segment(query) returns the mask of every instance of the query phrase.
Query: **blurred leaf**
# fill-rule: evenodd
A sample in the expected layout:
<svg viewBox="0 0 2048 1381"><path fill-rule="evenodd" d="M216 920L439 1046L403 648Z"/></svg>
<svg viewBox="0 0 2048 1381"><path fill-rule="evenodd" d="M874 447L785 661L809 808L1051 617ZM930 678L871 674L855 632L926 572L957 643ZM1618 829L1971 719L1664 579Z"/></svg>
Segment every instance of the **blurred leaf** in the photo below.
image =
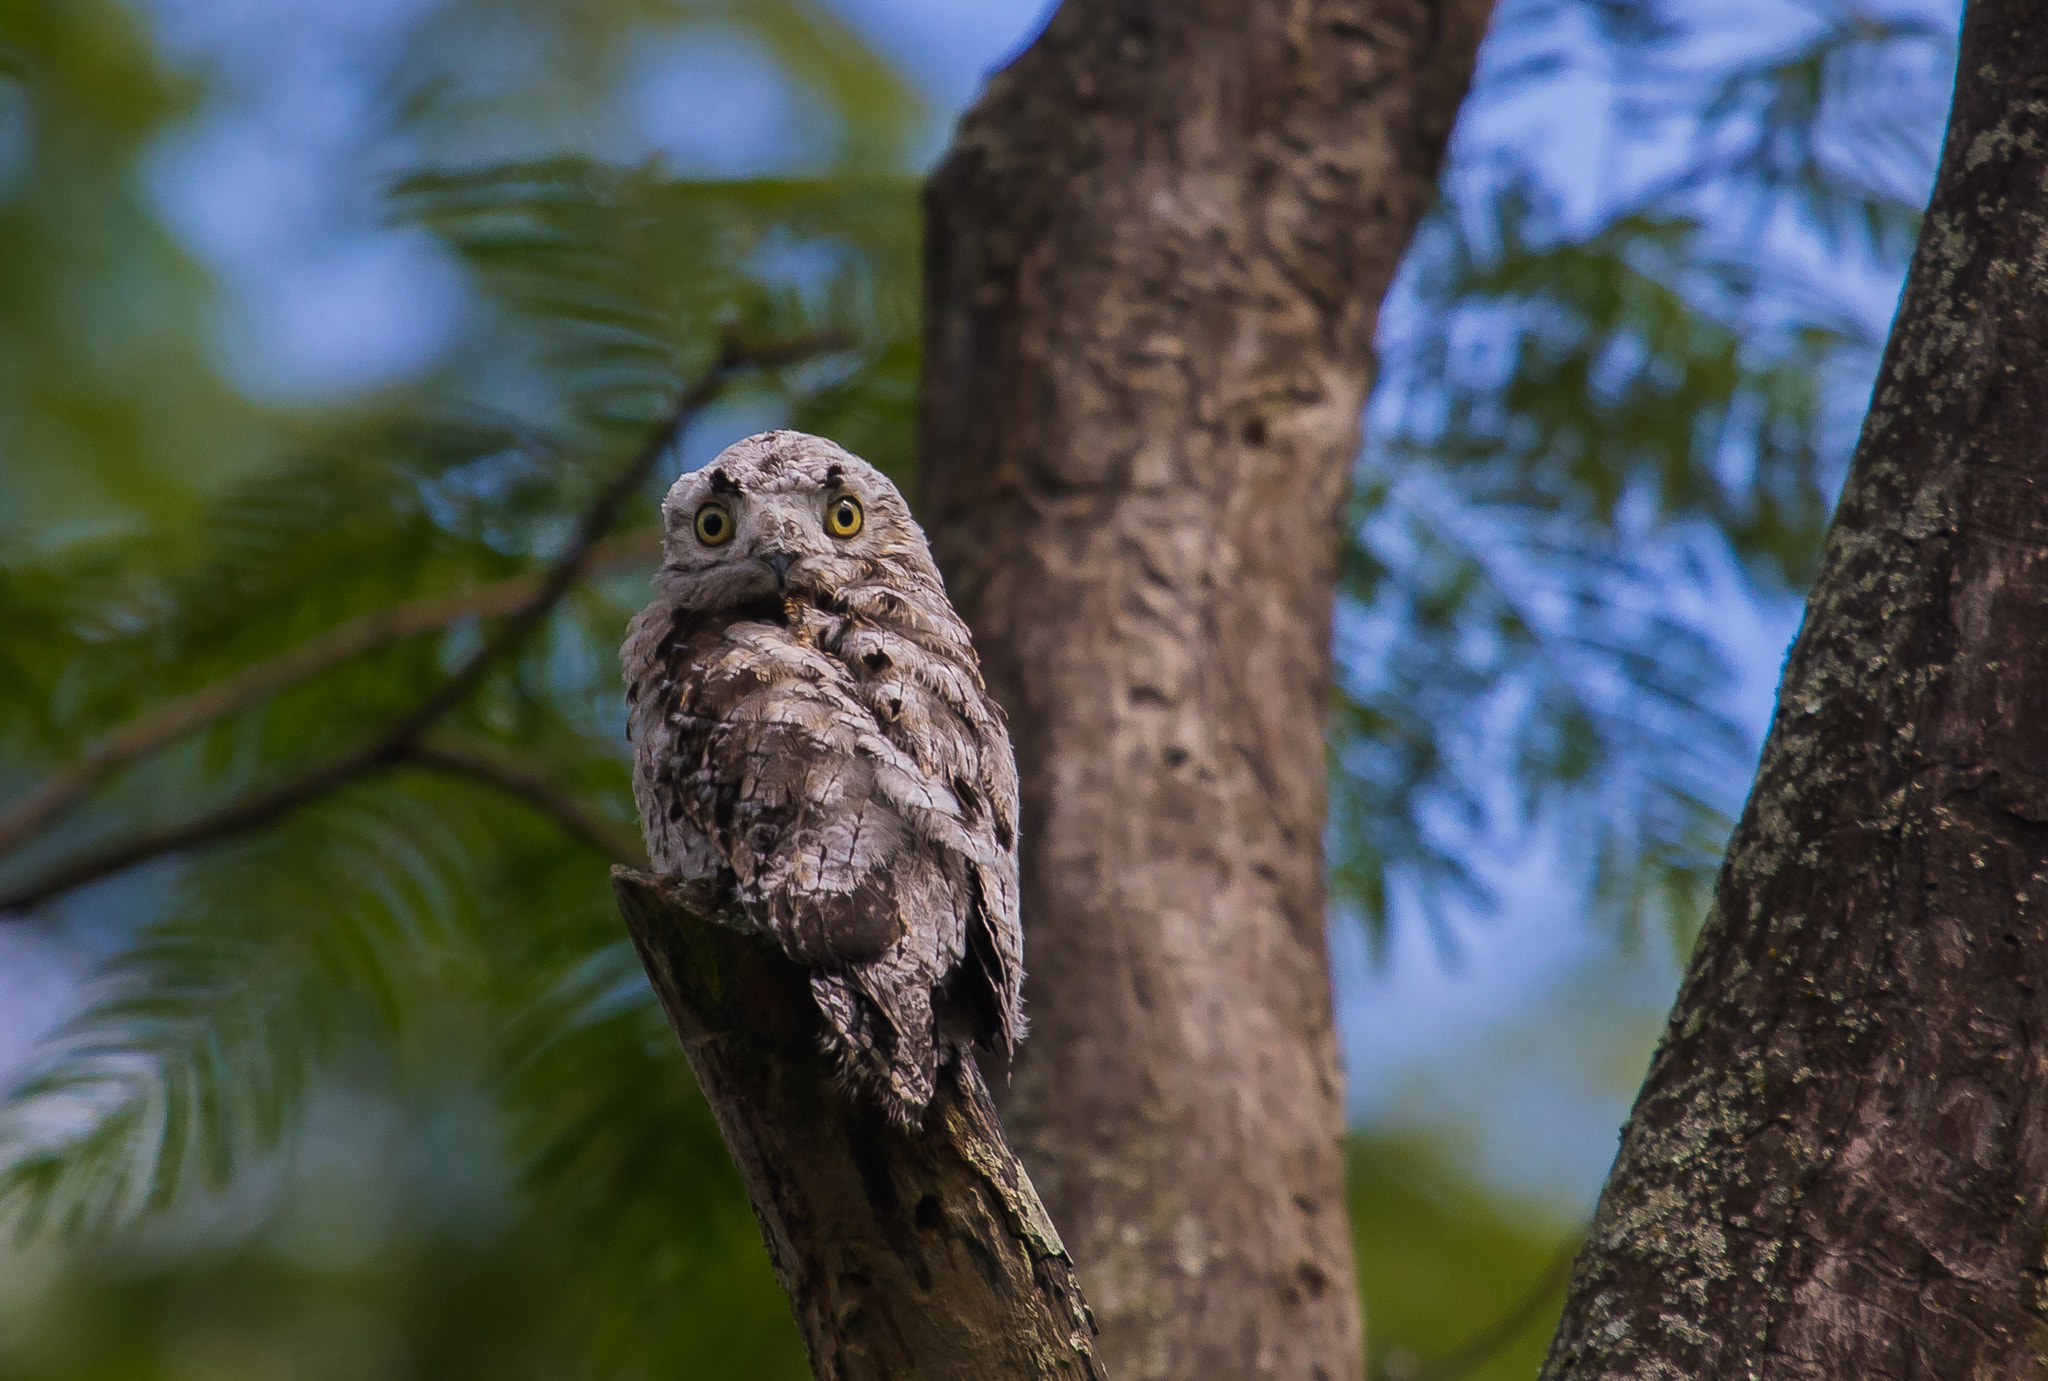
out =
<svg viewBox="0 0 2048 1381"><path fill-rule="evenodd" d="M1506 1202L1447 1163L1443 1147L1419 1138L1353 1136L1347 1148L1348 1191L1360 1287L1368 1320L1369 1377L1381 1381L1403 1376L1453 1376L1430 1365L1466 1352L1475 1341L1498 1344L1455 1373L1459 1381L1523 1381L1539 1369L1564 1300L1564 1282L1555 1269L1559 1255L1577 1239L1574 1225L1538 1208Z"/></svg>
<svg viewBox="0 0 2048 1381"><path fill-rule="evenodd" d="M147 204L138 171L151 142L191 109L195 91L160 62L134 10L114 0L0 0L0 51L6 52L8 81L0 84L0 544L49 543L84 532L122 527L144 511L178 512L211 480L243 471L256 460L265 434L257 411L227 389L212 369L202 330L210 294L204 275L158 223Z"/></svg>
<svg viewBox="0 0 2048 1381"><path fill-rule="evenodd" d="M1337 629L1342 700L1333 727L1332 890L1379 944L1393 914L1415 913L1449 943L1451 917L1489 912L1484 860L1511 857L1540 827L1585 889L1587 907L1629 933L1662 923L1689 945L1754 751L1717 705L1728 676L1704 627L1670 614L1671 592L1730 564L1764 597L1800 589L1809 578L1853 434L1842 423L1864 398L1879 346L1824 275L1852 253L1894 283L1902 276L1931 169L1935 109L1897 99L1904 76L1939 71L1953 38L1916 19L1883 19L1825 0L1785 7L1791 36L1774 48L1713 26L1742 20L1645 0L1519 0L1501 10L1462 128L1485 128L1489 107L1522 99L1536 80L1598 80L1611 102L1607 163L1655 172L1609 178L1592 213L1556 182L1545 145L1518 129L1505 139L1462 138L1386 309Z"/></svg>
<svg viewBox="0 0 2048 1381"><path fill-rule="evenodd" d="M0 1102L0 1212L18 1232L72 1243L40 1361L0 1347L0 1374L179 1370L182 1329L253 1350L256 1370L304 1345L333 1301L359 1298L365 1365L444 1376L466 1329L502 1327L519 1370L802 1376L802 1353L735 1173L619 930L600 858L525 805L472 783L409 770L386 773L252 836L173 861L91 923L103 960L79 1009ZM902 83L812 4L482 6L458 2L426 11L413 34L566 44L531 111L425 78L470 60L458 47L414 46L391 75L426 146L444 147L607 100L632 44L665 26L742 32L824 96L841 130L835 162L814 177L704 183L562 155L417 173L394 189L393 215L436 233L466 265L479 300L459 346L422 383L315 416L209 406L225 388L210 375L159 443L221 445L242 415L264 443L205 467L155 459L111 434L76 443L125 484L120 494L38 488L70 455L25 429L0 434L15 465L0 540L0 790L17 791L138 714L389 605L528 573L557 553L574 516L734 327L752 337L845 329L858 350L747 380L730 405L833 427L908 479L916 360L918 241L916 183L897 171L919 110ZM317 675L127 771L58 834L0 865L13 870L105 834L176 819L322 760L413 705L481 631L461 625L389 645ZM632 821L615 650L641 588L623 578L579 587L538 640L461 708L450 728L532 766L624 826ZM476 1206L365 1151L331 1210L313 1186L342 1144L301 1135L339 1088L410 1110L462 1070L479 1100L448 1180L475 1183ZM388 1195L417 1198L417 1224L367 1239L371 1256L337 1267L299 1262L295 1214L377 1220ZM186 108L158 101L85 169L167 248L137 197L139 151ZM147 1238L152 1220L198 1224L175 1268L103 1275L91 1244ZM200 366L210 357L205 297L133 284ZM130 1320L116 1347L64 1331L65 1311L95 1299ZM427 1259L448 1267L419 1297L447 1300L446 1319L393 1303ZM4 424L46 426L47 399L0 393ZM77 409L94 420L118 414L134 379L119 376ZM180 1322L177 1298L210 1280L237 1294ZM48 329L19 300L0 296L0 333ZM112 26L150 78L163 66L132 29ZM482 1304L493 1288L530 1302L508 1323ZM117 84L59 93L87 104L148 87ZM61 268L55 240L8 261ZM22 204L0 175L0 222ZM75 386L85 372L58 357L53 377ZM161 493L125 467L157 465Z"/></svg>

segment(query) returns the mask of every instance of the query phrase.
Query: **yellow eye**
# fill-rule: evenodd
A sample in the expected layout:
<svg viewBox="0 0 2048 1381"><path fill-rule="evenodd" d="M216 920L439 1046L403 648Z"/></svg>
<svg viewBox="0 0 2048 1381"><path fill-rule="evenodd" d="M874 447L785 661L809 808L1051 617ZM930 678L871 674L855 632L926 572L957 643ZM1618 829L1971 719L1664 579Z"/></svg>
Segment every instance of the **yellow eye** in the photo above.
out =
<svg viewBox="0 0 2048 1381"><path fill-rule="evenodd" d="M705 503L698 509L695 518L695 533L704 545L714 547L724 545L733 538L735 526L730 510L724 503L713 500Z"/></svg>
<svg viewBox="0 0 2048 1381"><path fill-rule="evenodd" d="M841 495L832 501L826 510L826 526L829 533L838 538L850 538L859 533L863 524L863 510L858 500L850 495Z"/></svg>

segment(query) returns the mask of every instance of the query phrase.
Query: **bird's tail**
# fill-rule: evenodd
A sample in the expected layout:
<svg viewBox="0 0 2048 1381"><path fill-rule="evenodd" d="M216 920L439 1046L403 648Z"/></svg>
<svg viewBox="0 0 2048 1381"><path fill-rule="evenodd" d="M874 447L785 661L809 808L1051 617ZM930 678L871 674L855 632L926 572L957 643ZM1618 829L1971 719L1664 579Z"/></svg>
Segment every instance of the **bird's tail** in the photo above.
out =
<svg viewBox="0 0 2048 1381"><path fill-rule="evenodd" d="M910 974L900 983L881 966L867 966L864 972L815 973L811 979L812 992L824 1018L820 1044L834 1063L837 1081L850 1096L872 1098L894 1122L906 1127L918 1127L935 1091L938 1059L929 986Z"/></svg>

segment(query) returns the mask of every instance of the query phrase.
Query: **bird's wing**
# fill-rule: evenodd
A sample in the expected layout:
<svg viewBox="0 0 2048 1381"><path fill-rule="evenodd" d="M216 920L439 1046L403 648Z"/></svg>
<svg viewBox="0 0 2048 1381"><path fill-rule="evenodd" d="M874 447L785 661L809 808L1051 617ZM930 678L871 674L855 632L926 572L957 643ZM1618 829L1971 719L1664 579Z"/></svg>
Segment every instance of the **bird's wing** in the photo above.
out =
<svg viewBox="0 0 2048 1381"><path fill-rule="evenodd" d="M771 624L745 623L728 627L712 648L699 647L673 719L674 804L725 860L748 911L799 963L832 968L875 960L904 935L917 906L928 906L933 867L928 833L910 826L957 811L957 804L878 731L872 716L856 695L843 665Z"/></svg>
<svg viewBox="0 0 2048 1381"><path fill-rule="evenodd" d="M888 590L860 586L842 593L845 606L868 619L851 623L833 650L852 671L855 689L883 734L915 762L925 784L940 783L948 807L935 818L919 820L922 833L943 843L965 862L957 905L964 918L962 967L952 991L973 1013L980 1038L1008 1054L1024 1034L1021 993L1023 970L1016 844L1018 786L1004 722L961 640L939 636L957 623L948 610L946 628L911 618L920 609Z"/></svg>

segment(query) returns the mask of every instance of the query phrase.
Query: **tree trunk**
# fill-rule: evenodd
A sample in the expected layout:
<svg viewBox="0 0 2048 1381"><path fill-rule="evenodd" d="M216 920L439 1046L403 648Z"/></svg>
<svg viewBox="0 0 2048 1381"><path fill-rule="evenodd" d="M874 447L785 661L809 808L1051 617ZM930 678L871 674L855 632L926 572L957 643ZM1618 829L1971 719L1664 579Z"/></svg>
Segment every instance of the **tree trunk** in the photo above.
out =
<svg viewBox="0 0 2048 1381"><path fill-rule="evenodd" d="M1004 1135L971 1059L943 1078L921 1131L906 1134L870 1105L843 1093L818 1045L820 1019L806 972L750 928L730 898L705 885L613 869L614 887L631 936L749 1191L775 1271L790 1300L816 1377L830 1381L1104 1381L1092 1345L1092 1326L1061 1242Z"/></svg>
<svg viewBox="0 0 2048 1381"><path fill-rule="evenodd" d="M1333 593L1380 296L1424 211L1492 0L1066 0L1039 41L988 86L928 189L921 515L1012 727L1023 780L1024 911L1033 1027L1004 1110L1082 1269L1111 1373L1126 1378L1352 1377L1361 1371L1361 1342L1342 1182L1343 1109L1323 932L1324 727Z"/></svg>
<svg viewBox="0 0 2048 1381"><path fill-rule="evenodd" d="M1625 1132L1544 1377L2037 1378L2048 1368L2043 1289L2048 1276L2048 772L2048 9L2034 0L1976 0L1967 9L1956 98L1939 177L1861 441L1784 680L1772 734L1667 1033Z"/></svg>

